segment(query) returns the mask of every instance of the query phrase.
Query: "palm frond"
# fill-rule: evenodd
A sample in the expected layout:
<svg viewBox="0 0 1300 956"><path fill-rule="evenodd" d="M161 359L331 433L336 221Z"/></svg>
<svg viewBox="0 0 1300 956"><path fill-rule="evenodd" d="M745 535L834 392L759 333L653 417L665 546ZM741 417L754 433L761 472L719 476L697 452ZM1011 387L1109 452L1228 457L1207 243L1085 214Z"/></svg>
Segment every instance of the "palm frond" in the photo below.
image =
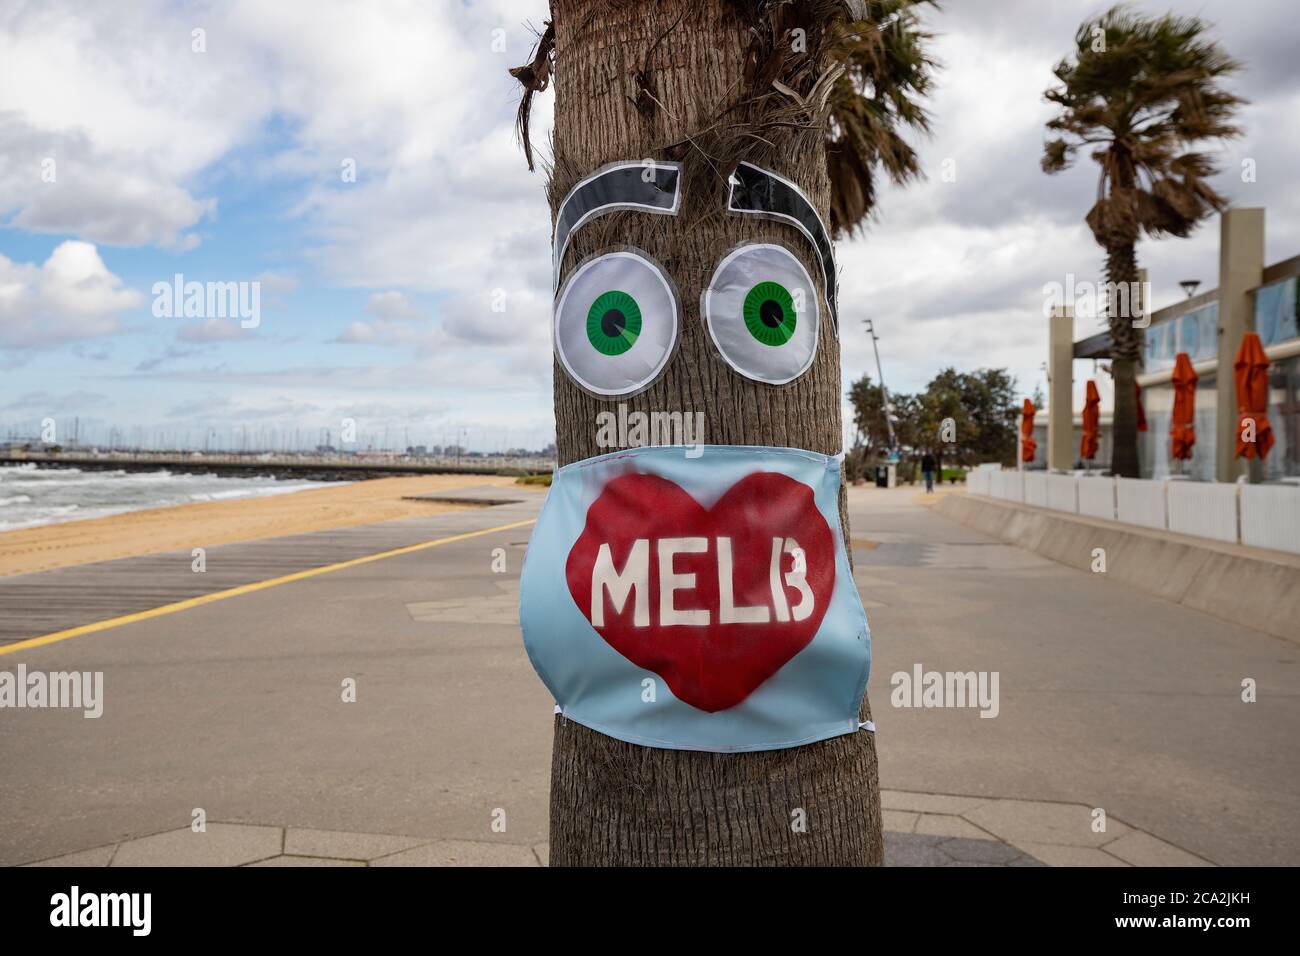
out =
<svg viewBox="0 0 1300 956"><path fill-rule="evenodd" d="M1048 131L1059 135L1045 143L1041 168L1052 174L1070 167L1080 146L1087 144L1101 169L1097 201L1085 218L1099 244L1134 243L1142 235L1187 235L1205 216L1226 207L1227 200L1205 182L1218 171L1212 157L1196 148L1203 141L1233 138L1241 132L1232 119L1244 100L1220 86L1222 80L1242 67L1207 36L1209 25L1198 18L1169 15L1148 18L1121 4L1082 24L1076 34L1074 56L1061 61L1053 71L1059 83L1045 92L1045 99L1061 109L1047 124Z"/></svg>
<svg viewBox="0 0 1300 956"><path fill-rule="evenodd" d="M917 153L903 136L906 131L928 133L931 119L922 102L930 91L934 72L940 65L927 51L933 35L921 28L917 7L935 0L868 0L860 5L861 19L841 24L830 56L845 68L829 94L830 118L824 139L831 185L831 229L837 236L850 233L867 219L876 201L876 176L880 171L898 184L921 176Z"/></svg>

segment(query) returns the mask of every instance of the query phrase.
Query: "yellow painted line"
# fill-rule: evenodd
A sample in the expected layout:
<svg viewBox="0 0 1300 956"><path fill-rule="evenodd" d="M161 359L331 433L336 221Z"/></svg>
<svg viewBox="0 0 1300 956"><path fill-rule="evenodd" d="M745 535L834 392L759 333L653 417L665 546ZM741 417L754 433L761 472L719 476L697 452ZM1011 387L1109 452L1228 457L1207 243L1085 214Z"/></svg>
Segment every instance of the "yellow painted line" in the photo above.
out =
<svg viewBox="0 0 1300 956"><path fill-rule="evenodd" d="M189 609L233 597L389 558L533 524L536 518L419 543L236 587L199 596L154 608L23 640L0 647L0 656L55 643L76 637Z"/></svg>

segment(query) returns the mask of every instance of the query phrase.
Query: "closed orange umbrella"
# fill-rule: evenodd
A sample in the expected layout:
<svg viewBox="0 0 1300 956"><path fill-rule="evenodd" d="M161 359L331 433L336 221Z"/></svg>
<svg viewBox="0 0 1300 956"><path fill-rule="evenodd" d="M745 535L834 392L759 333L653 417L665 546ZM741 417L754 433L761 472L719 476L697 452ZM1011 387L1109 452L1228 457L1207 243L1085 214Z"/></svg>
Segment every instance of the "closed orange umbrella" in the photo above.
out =
<svg viewBox="0 0 1300 956"><path fill-rule="evenodd" d="M1178 352L1172 377L1174 397L1170 431L1171 454L1174 459L1187 460L1191 458L1196 439L1194 425L1195 399L1198 377L1186 352Z"/></svg>
<svg viewBox="0 0 1300 956"><path fill-rule="evenodd" d="M1148 426L1142 401L1141 393L1142 391L1140 384L1135 382L1136 404L1137 431L1144 432L1148 431Z"/></svg>
<svg viewBox="0 0 1300 956"><path fill-rule="evenodd" d="M1036 442L1033 436L1034 421L1036 410L1032 400L1025 398L1023 404L1020 432L1021 438L1021 461L1026 462L1031 462L1035 459Z"/></svg>
<svg viewBox="0 0 1300 956"><path fill-rule="evenodd" d="M1236 393L1239 421L1235 456L1251 458L1257 453L1261 459L1266 457L1275 440L1267 418L1268 396L1268 361L1258 335L1252 332L1244 336L1234 363Z"/></svg>
<svg viewBox="0 0 1300 956"><path fill-rule="evenodd" d="M1095 457L1099 446L1100 412L1100 396L1094 380L1088 380L1086 388L1086 401L1083 413L1083 429L1080 452L1080 457L1085 460L1090 460Z"/></svg>

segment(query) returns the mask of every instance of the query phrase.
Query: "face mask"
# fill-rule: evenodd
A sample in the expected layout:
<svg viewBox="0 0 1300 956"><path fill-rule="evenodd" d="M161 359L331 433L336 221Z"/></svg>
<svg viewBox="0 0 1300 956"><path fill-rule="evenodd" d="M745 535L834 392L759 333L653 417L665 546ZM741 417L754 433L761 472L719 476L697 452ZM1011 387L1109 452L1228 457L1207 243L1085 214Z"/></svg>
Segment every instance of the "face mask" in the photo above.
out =
<svg viewBox="0 0 1300 956"><path fill-rule="evenodd" d="M788 748L859 730L858 713L870 669L870 633L846 557L838 509L841 458L796 449L709 445L637 448L576 462L558 469L529 544L521 581L521 623L529 659L566 717L600 732L642 746L723 752Z"/></svg>

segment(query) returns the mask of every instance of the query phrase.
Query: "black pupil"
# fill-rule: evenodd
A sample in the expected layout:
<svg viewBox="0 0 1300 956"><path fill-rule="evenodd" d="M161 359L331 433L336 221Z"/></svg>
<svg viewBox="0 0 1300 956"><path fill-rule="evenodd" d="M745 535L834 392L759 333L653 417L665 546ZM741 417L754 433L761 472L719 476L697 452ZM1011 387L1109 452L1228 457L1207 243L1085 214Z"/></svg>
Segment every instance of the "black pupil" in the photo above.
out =
<svg viewBox="0 0 1300 956"><path fill-rule="evenodd" d="M780 304L776 301L772 299L767 299L760 305L759 312L760 319L768 328L776 328L783 322L784 316L784 312Z"/></svg>
<svg viewBox="0 0 1300 956"><path fill-rule="evenodd" d="M601 327L603 334L610 338L618 337L623 331L628 323L622 310L614 308L607 311L601 318Z"/></svg>

